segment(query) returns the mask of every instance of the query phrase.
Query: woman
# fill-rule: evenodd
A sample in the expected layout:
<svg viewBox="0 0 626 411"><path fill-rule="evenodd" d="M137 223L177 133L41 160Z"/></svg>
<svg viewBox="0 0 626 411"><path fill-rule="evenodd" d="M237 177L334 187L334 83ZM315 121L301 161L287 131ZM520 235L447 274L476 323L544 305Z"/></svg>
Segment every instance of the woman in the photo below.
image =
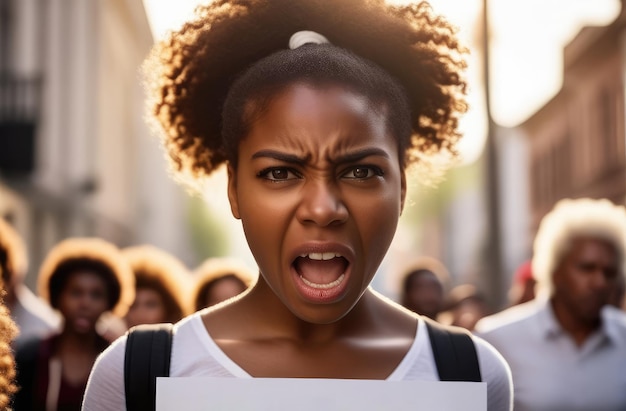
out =
<svg viewBox="0 0 626 411"><path fill-rule="evenodd" d="M130 265L135 277L135 298L125 317L126 323L129 328L140 324L153 324L167 322L176 322L183 318L188 312L188 301L191 284L190 274L182 262L172 255L154 246L148 245L142 245L125 248L121 251Z"/></svg>
<svg viewBox="0 0 626 411"><path fill-rule="evenodd" d="M450 284L450 277L447 269L441 262L433 258L427 257L421 257L408 267L403 278L401 291L400 302L404 307L418 314L424 315L434 320L445 309L445 302L449 292Z"/></svg>
<svg viewBox="0 0 626 411"><path fill-rule="evenodd" d="M274 377L409 380L439 380L428 345L424 319L383 298L368 287L394 236L406 194L406 167L431 153L454 152L459 114L465 110L462 52L448 23L432 14L427 4L392 7L379 0L249 0L215 1L197 10L197 17L157 46L146 64L155 117L159 120L173 164L185 177L200 181L223 164L227 165L229 198L233 217L240 219L260 274L254 286L239 298L188 317L175 327L170 376ZM124 410L123 368L125 341L122 337L99 359L92 372L84 406L88 410ZM509 409L511 390L508 368L500 356L482 340L475 339L491 410Z"/></svg>
<svg viewBox="0 0 626 411"><path fill-rule="evenodd" d="M109 310L120 317L124 314L133 298L134 290L130 268L123 259L117 247L106 241L94 238L73 238L62 241L49 252L41 267L38 279L39 294L55 309L61 314L63 321L61 332L44 339L33 339L21 345L16 354L18 392L15 397L14 407L15 411L26 410L80 410L83 396L91 368L98 355L110 344L96 332L96 324L101 315Z"/></svg>
<svg viewBox="0 0 626 411"><path fill-rule="evenodd" d="M192 295L196 311L209 307L230 299L239 295L249 288L255 277L246 266L233 259L225 258L209 258L202 263L194 272L195 285Z"/></svg>

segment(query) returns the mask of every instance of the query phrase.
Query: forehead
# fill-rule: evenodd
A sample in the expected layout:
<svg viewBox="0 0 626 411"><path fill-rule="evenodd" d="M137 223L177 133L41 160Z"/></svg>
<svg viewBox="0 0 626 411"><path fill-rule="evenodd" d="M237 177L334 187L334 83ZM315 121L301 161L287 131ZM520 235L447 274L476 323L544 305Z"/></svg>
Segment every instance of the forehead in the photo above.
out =
<svg viewBox="0 0 626 411"><path fill-rule="evenodd" d="M281 112L285 114L291 113L295 114L309 111L314 109L327 115L340 108L344 111L348 111L355 115L368 116L374 116L380 119L387 119L387 108L385 103L375 102L364 94L353 88L344 85L331 82L319 82L314 83L304 80L300 80L286 85L274 90L264 97L251 99L247 106L247 112L258 111L257 119L270 112ZM325 110L320 110L320 107L315 107L323 100Z"/></svg>
<svg viewBox="0 0 626 411"><path fill-rule="evenodd" d="M327 137L323 142L328 143L332 141L335 146L349 146L362 143L373 138L382 143L397 145L395 139L387 128L387 108L382 104L375 103L362 94L341 85L331 84L314 85L308 83L298 82L289 85L274 94L272 98L265 101L263 107L259 107L260 101L250 103L247 111L255 110L257 114L251 125L249 135L263 135L266 141L278 141L282 144L294 145L299 148L319 142L315 137Z"/></svg>
<svg viewBox="0 0 626 411"><path fill-rule="evenodd" d="M572 241L566 256L573 258L581 259L602 258L607 258L615 260L618 258L618 254L616 246L610 241L606 239L591 237L575 237Z"/></svg>

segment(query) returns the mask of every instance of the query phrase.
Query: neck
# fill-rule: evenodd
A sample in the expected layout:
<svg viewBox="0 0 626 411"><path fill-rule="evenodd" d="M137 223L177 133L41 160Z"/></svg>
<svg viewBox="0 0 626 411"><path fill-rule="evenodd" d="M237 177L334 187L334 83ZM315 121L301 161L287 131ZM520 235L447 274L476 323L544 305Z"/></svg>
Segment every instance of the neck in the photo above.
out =
<svg viewBox="0 0 626 411"><path fill-rule="evenodd" d="M371 307L379 300L367 289L356 306L342 318L330 323L313 323L302 319L293 314L276 296L267 284L260 279L253 290L240 301L240 306L244 311L250 325L254 325L257 329L247 331L270 338L282 338L290 340L296 340L303 343L322 343L326 341L333 341L339 338L347 338L354 337L370 332L375 327L377 311ZM260 306L265 307L259 311Z"/></svg>
<svg viewBox="0 0 626 411"><path fill-rule="evenodd" d="M557 300L553 298L550 302L555 316L561 326L574 340L578 347L582 346L589 336L599 328L601 324L601 318L598 316L597 318L586 320L577 316L565 306Z"/></svg>

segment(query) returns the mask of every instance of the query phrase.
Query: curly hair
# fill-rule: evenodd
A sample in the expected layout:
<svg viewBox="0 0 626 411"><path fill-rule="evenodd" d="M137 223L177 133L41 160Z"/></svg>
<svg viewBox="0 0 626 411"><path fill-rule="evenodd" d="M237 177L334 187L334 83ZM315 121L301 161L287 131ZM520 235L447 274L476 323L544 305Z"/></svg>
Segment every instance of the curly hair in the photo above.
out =
<svg viewBox="0 0 626 411"><path fill-rule="evenodd" d="M186 266L174 256L152 245L138 245L123 249L122 253L130 265L135 276L135 285L136 291L143 288L155 290L162 297L168 317L166 321L175 322L184 317L190 309L187 299L191 288L191 276Z"/></svg>
<svg viewBox="0 0 626 411"><path fill-rule="evenodd" d="M134 299L134 279L129 265L124 259L119 249L114 244L99 238L71 238L62 241L50 250L40 268L38 279L38 291L41 297L49 302L54 309L58 307L58 298L65 286L70 275L79 270L89 270L95 272L105 280L109 293L109 310L119 316L123 316Z"/></svg>
<svg viewBox="0 0 626 411"><path fill-rule="evenodd" d="M234 82L257 61L287 48L291 34L303 30L313 30L326 36L333 46L325 49L348 50L362 60L378 66L400 85L406 96L409 117L390 118L392 133L398 122L406 121L409 134L405 144L397 134L401 153L400 160L403 166L418 162L427 164L430 154L446 153L456 156L455 144L460 136L457 128L459 116L467 110L464 55L466 51L458 42L454 27L441 17L434 14L426 2L408 5L388 5L382 0L217 0L196 9L196 18L155 45L144 64L143 69L148 98L149 119L153 120L168 152L172 167L182 179L201 180L227 161L235 161L232 150L226 151L224 143L236 149L239 136L227 134L236 141L224 141L223 105ZM257 92L262 83L253 83L249 96ZM328 71L315 69L314 75ZM239 122L245 125L247 119L239 118ZM358 62L351 65L361 71Z"/></svg>
<svg viewBox="0 0 626 411"><path fill-rule="evenodd" d="M538 292L547 295L552 294L552 275L565 255L570 249L573 241L582 237L599 239L607 242L614 247L619 259L619 265L622 275L626 275L625 265L626 247L626 208L620 205L616 205L606 199L598 199L582 198L580 199L564 199L559 201L549 213L544 216L541 222L533 244L532 273L537 282Z"/></svg>
<svg viewBox="0 0 626 411"><path fill-rule="evenodd" d="M11 343L18 333L18 329L11 317L8 309L4 303L4 291L0 295L0 409L7 410L11 403L13 394L18 390L15 384L16 371L13 352L11 347ZM2 288L0 281L0 291Z"/></svg>
<svg viewBox="0 0 626 411"><path fill-rule="evenodd" d="M26 273L28 266L26 247L22 238L12 226L0 217L0 269L4 283L10 286L10 284L23 278Z"/></svg>

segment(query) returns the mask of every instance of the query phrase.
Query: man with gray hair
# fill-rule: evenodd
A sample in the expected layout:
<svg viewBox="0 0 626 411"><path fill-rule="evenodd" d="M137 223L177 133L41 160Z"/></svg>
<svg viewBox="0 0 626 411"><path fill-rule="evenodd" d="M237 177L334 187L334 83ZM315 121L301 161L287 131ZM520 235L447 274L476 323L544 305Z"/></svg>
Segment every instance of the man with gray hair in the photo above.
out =
<svg viewBox="0 0 626 411"><path fill-rule="evenodd" d="M508 309L483 319L476 325L476 333L492 344L505 357L511 368L514 385L515 411L570 410L626 410L626 313L609 304L615 288L623 281L626 243L626 209L607 200L577 199L565 199L560 201L542 220L534 242L532 268L538 287L538 299Z"/></svg>

